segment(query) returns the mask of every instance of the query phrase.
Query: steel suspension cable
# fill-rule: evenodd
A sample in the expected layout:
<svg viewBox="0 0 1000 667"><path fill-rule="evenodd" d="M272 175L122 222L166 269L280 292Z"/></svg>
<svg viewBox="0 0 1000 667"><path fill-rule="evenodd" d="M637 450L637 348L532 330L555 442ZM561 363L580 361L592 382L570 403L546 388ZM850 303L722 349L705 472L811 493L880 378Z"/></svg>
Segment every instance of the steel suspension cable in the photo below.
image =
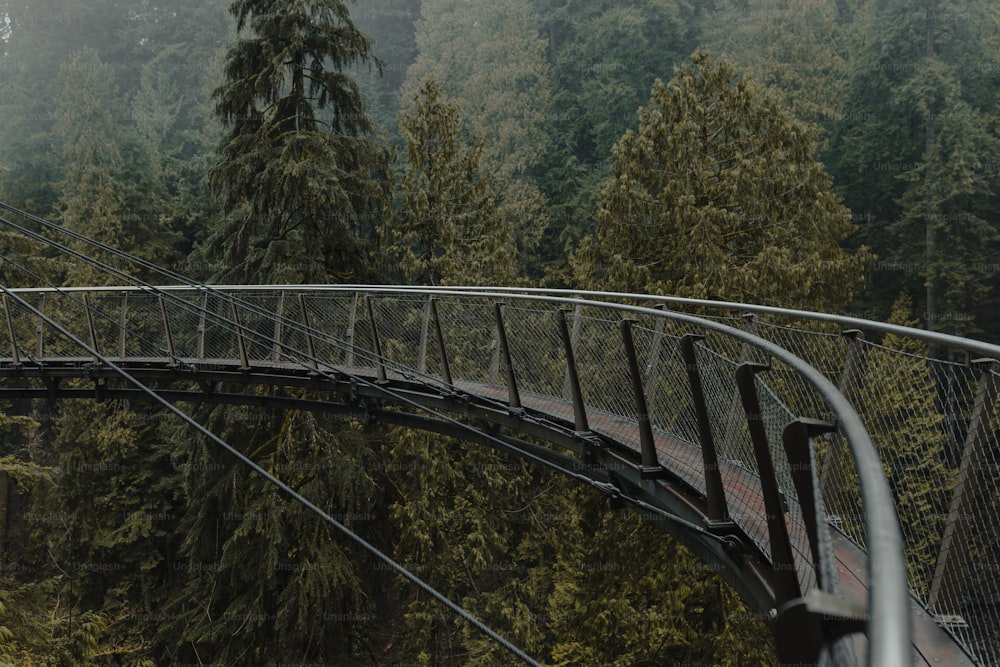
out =
<svg viewBox="0 0 1000 667"><path fill-rule="evenodd" d="M527 664L542 667L539 663L490 628L477 618L449 599L353 531L224 440L210 431L182 410L161 396L154 390L137 379L120 366L66 329L61 325L5 286L0 285L0 292L14 299L23 307L36 315L64 336L106 365L120 376L207 438L227 451L242 463L256 472L295 501L308 509L346 536L447 607L464 620Z"/></svg>

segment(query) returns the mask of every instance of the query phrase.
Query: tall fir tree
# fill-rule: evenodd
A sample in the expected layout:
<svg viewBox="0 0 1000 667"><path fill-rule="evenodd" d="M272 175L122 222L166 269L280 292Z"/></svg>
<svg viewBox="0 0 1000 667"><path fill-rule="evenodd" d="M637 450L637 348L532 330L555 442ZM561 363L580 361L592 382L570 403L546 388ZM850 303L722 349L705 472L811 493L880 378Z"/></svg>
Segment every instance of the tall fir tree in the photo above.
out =
<svg viewBox="0 0 1000 667"><path fill-rule="evenodd" d="M550 90L544 43L538 33L537 18L528 0L504 0L492 3L468 3L457 0L430 0L422 3L420 20L416 25L417 59L409 69L403 89L404 101L414 100L427 77L440 81L447 96L457 102L475 140L482 141L485 170L495 179L498 194L496 206L505 224L515 227L518 253L517 273L522 280L538 277L537 256L541 239L548 225L545 198L535 182L533 170L538 167L548 141L544 128L545 116L549 108Z"/></svg>
<svg viewBox="0 0 1000 667"><path fill-rule="evenodd" d="M795 117L764 89L725 60L716 61L699 51L691 64L678 69L670 83L656 82L649 107L639 110L639 132L629 131L614 148L612 174L602 194L596 235L585 240L575 258L576 283L594 289L624 290L777 305L833 309L847 302L863 280L868 253L846 254L839 243L851 232L850 213L830 190L831 179L815 159L814 131Z"/></svg>
<svg viewBox="0 0 1000 667"><path fill-rule="evenodd" d="M93 49L85 48L60 70L62 93L59 99L56 132L63 143L64 177L57 185L59 219L63 226L121 250L135 253L166 264L174 257L175 234L161 218L158 208L161 196L150 155L132 130L115 118L110 104L118 95L109 64L103 62ZM78 285L109 284L121 281L79 260L72 260L65 270L65 282ZM92 248L78 244L78 250L89 255L95 254Z"/></svg>
<svg viewBox="0 0 1000 667"><path fill-rule="evenodd" d="M370 258L386 200L386 152L367 136L372 128L357 86L345 70L359 64L378 65L371 56L367 38L354 27L345 4L336 0L237 0L230 6L240 34L226 56L226 82L216 91L218 115L227 131L217 162L209 171L209 180L228 214L207 241L206 255L224 266L215 277L236 282L334 282L371 280Z"/></svg>
<svg viewBox="0 0 1000 667"><path fill-rule="evenodd" d="M417 94L415 113L401 115L400 125L407 149L399 199L392 229L393 245L389 254L401 257L401 268L406 281L421 284L508 284L513 281L516 253L514 231L495 208L496 196L492 180L483 173L482 142L470 147L464 143L458 106L445 98L440 84L429 79Z"/></svg>
<svg viewBox="0 0 1000 667"><path fill-rule="evenodd" d="M874 298L881 301L884 312L901 289L918 296L926 328L961 334L989 332L996 328L996 272L989 267L998 245L998 219L990 203L997 186L996 154L1000 148L995 123L995 92L1000 76L991 65L1000 54L996 29L1000 12L994 4L979 1L927 0L914 4L894 0L869 3L862 45L853 61L846 103L851 112L831 139L831 166L848 206L866 220L861 239L872 246L884 261L873 274Z"/></svg>

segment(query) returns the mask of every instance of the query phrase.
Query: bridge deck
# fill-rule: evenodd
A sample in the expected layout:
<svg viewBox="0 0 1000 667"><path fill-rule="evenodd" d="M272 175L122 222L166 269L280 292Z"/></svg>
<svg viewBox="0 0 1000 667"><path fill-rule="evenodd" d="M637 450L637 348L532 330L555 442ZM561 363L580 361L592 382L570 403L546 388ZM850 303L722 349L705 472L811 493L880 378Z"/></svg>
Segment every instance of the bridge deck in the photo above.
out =
<svg viewBox="0 0 1000 667"><path fill-rule="evenodd" d="M300 364L276 361L254 361L251 369L241 369L239 359L183 359L172 366L167 358L110 358L113 362L142 378L189 382L210 378L241 378L244 383L278 384L293 379L315 385L318 379ZM729 508L740 508L731 517L765 555L769 541L765 509L758 476L744 468L727 461L720 461ZM915 664L939 667L943 665L970 665L975 664L952 638L948 636L915 601L911 610ZM37 360L16 366L9 357L0 361L0 377L28 379L37 378L116 378L114 371L87 357L62 357ZM704 474L700 448L664 432L653 430L660 464L699 495L704 493ZM833 547L840 577L840 588L848 599L866 603L869 589L867 555L834 528ZM587 408L587 417L591 431L635 454L634 461L623 460L625 464L639 465L640 432L635 422L608 412ZM574 423L573 404L567 400L528 392L520 392L521 403L527 414L559 424L571 431ZM797 506L793 506L786 518L796 557L799 582L815 582L805 528ZM451 390L439 381L426 381L427 388L439 392L458 392L480 401L506 408L508 391L505 386L463 381L456 382ZM337 368L337 372L371 384L377 382L376 371L369 367ZM414 384L414 377L388 371L386 388ZM857 635L853 643L856 654L862 657L866 652L866 638Z"/></svg>

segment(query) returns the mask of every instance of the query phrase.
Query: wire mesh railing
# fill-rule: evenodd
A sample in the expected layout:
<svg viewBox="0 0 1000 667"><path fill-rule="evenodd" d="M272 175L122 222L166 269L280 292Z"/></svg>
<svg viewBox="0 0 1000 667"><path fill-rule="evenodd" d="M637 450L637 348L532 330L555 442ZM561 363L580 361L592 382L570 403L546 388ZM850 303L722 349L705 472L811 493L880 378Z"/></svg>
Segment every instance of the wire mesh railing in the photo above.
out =
<svg viewBox="0 0 1000 667"><path fill-rule="evenodd" d="M970 507L970 516L980 517L990 487L983 470L965 476L968 489L961 502L954 500L957 476L947 474L962 457L960 441L967 440L976 395L973 376L912 354L913 367L898 362L892 349L863 342L863 363L851 370L851 340L831 331L828 324L804 326L725 314L700 322L674 313L567 299L384 288L245 287L225 288L26 290L18 292L110 355L190 363L242 358L250 365L274 363L368 369L383 366L398 374L441 384L448 366L455 384L501 387L521 394L527 407L551 414L571 414L565 347L559 332L556 311L565 309L576 368L592 430L644 451L646 444L635 425L647 420L652 436L652 460L668 468L699 493L709 493L701 433L680 341L686 333L704 336L695 346L704 399L719 453L718 470L726 490L760 486L760 461L773 468L799 589L805 591L819 586L805 519L782 440L785 427L799 417L843 419L803 369L751 337L738 336L732 324L805 360L832 382L851 387L853 403L875 439L890 481L902 516L913 519L905 534L909 587L920 599L942 608L967 606L970 560L963 548L973 534L984 549L991 544L977 519L945 536L954 507ZM831 521L864 548L870 547L872 508L859 509L865 492L842 433L814 440L824 468L819 472ZM761 504L761 497L727 492L728 511L766 557L774 557L772 511ZM36 352L36 361L80 355L8 303L14 338L12 350ZM929 415L950 404L952 422L911 423L904 398L886 394L925 374L927 385L915 385ZM735 374L742 363L769 363L770 369L754 379L759 415L747 415ZM976 619L967 611L952 614L965 620L963 640L983 651ZM935 457L940 448L941 476L934 476L914 463L920 456ZM995 432L987 425L981 452L996 452ZM766 451L762 452L749 424L754 419L762 424ZM622 319L631 319L632 350L623 342ZM919 501L910 509L899 504L903 490ZM641 399L627 370L636 361ZM918 447L908 434L921 427L927 433ZM938 400L944 386L954 393L952 404ZM920 495L930 478L941 489ZM949 547L947 564L939 565L945 544ZM995 397L987 421L996 414ZM938 519L925 517L927 506Z"/></svg>

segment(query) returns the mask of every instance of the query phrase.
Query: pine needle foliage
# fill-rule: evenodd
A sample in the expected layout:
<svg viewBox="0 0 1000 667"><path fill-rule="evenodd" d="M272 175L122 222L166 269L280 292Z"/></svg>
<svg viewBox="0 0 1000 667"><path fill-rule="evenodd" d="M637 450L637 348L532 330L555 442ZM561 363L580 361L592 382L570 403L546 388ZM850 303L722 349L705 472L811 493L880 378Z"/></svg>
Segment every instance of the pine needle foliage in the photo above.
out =
<svg viewBox="0 0 1000 667"><path fill-rule="evenodd" d="M355 28L345 4L334 0L237 0L230 6L240 35L227 53L224 84L215 91L217 114L227 131L217 162L209 171L209 181L228 215L207 241L207 255L225 267L215 277L236 282L291 282L364 281L368 276L369 256L386 197L386 152L365 135L373 130L357 86L344 70L357 65L378 65L370 53L368 39Z"/></svg>
<svg viewBox="0 0 1000 667"><path fill-rule="evenodd" d="M393 242L389 253L399 257L403 276L410 284L508 284L513 280L517 249L514 231L497 210L495 189L492 179L483 172L482 142L467 147L463 140L463 129L458 106L447 99L440 84L429 78L416 95L414 112L401 114L400 126L407 148L399 202L392 229Z"/></svg>
<svg viewBox="0 0 1000 667"><path fill-rule="evenodd" d="M850 213L830 190L831 180L814 157L816 147L811 128L796 118L768 91L724 60L715 60L699 50L690 64L678 69L670 83L656 82L649 106L639 111L639 132L629 131L613 149L612 176L605 187L597 216L597 234L584 240L574 260L576 282L591 289L622 290L796 307L831 308L847 302L861 283L869 256L865 249L851 256L839 244L851 232Z"/></svg>

